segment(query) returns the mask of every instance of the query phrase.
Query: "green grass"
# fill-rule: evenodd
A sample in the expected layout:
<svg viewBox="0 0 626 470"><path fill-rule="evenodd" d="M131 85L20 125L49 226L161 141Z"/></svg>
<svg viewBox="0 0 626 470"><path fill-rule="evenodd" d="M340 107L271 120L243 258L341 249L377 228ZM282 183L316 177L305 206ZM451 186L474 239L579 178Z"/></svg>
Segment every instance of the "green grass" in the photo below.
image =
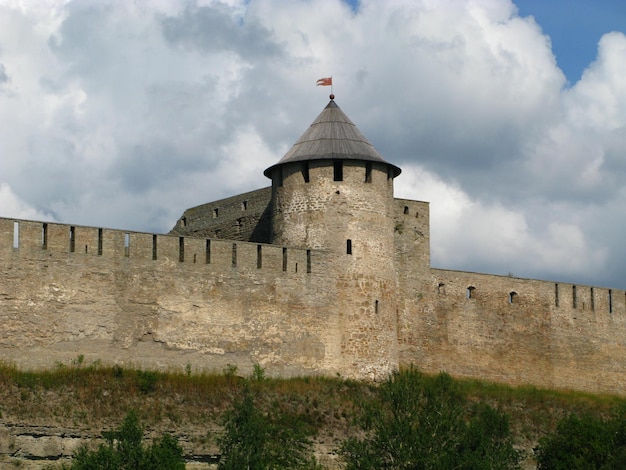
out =
<svg viewBox="0 0 626 470"><path fill-rule="evenodd" d="M151 430L189 436L198 446L214 450L215 432L220 430L222 414L242 392L244 379L231 369L219 373L193 372L191 365L180 371L163 372L104 366L99 363L88 364L78 359L67 365L59 365L51 370L35 371L20 370L13 365L0 363L0 416L7 421L32 425L56 426L61 428L98 430L111 429L119 425L130 410L136 410L142 422ZM331 447L339 445L343 439L359 432L354 419L363 403L377 400L377 388L374 384L335 377L302 377L283 379L267 377L259 370L247 381L260 406L268 410L274 409L304 415L307 423L318 431L317 441ZM571 413L589 413L594 416L607 416L615 406L626 403L623 397L541 389L528 386L514 387L478 380L457 380L460 390L470 401L486 403L507 412L516 441L521 448L532 449L540 437L554 431L557 421Z"/></svg>

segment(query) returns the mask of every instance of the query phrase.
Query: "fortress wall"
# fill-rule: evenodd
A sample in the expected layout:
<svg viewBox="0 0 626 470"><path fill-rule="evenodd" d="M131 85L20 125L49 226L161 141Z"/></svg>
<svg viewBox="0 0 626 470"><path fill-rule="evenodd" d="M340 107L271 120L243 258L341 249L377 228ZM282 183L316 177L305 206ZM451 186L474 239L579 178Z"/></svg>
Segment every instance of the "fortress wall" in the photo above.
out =
<svg viewBox="0 0 626 470"><path fill-rule="evenodd" d="M270 226L269 213L268 207L271 199L271 188L268 187L194 207L186 210L170 233L188 236L268 243Z"/></svg>
<svg viewBox="0 0 626 470"><path fill-rule="evenodd" d="M47 223L47 247L42 244L44 222L19 221L19 246L14 249L14 219L0 219L0 323L3 327L0 343L0 358L26 368L43 368L84 355L86 361L126 364L148 368L183 368L188 362L195 369L220 370L228 364L236 365L244 374L257 361L272 374L290 375L344 372L340 354L340 319L334 306L336 287L328 271L332 266L325 252L295 249L252 243L210 240L207 259L207 239L183 238L184 260L180 261L181 237ZM70 232L74 237L75 252L71 252Z"/></svg>
<svg viewBox="0 0 626 470"><path fill-rule="evenodd" d="M430 284L414 304L408 316L401 319L399 329L402 364L412 363L429 372L446 371L456 376L474 377L517 385L532 384L537 386L623 394L626 381L626 296L625 292L594 287L482 274L433 269ZM472 292L468 299L468 287Z"/></svg>

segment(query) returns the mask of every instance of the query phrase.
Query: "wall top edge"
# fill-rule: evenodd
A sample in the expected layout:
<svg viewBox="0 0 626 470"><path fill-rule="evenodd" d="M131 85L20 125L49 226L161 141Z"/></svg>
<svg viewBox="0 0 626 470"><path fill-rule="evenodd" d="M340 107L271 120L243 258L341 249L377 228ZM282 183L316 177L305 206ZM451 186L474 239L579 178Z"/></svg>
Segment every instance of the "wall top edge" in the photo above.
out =
<svg viewBox="0 0 626 470"><path fill-rule="evenodd" d="M624 291L624 289L604 286L590 285L579 283L564 282L555 280L530 278L511 275L484 273L471 271L467 271L448 269L437 268L431 267L431 273L435 274L438 272L442 273L459 274L479 276L484 276L495 277L517 281L539 282L543 283L556 284L573 287L574 286L582 288L596 288L605 290Z"/></svg>

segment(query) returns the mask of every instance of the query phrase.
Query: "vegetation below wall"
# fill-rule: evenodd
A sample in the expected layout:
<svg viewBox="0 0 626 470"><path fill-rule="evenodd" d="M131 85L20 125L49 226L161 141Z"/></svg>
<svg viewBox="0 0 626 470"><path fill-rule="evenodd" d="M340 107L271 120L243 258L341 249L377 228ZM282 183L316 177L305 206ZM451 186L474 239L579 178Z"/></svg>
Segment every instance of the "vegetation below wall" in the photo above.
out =
<svg viewBox="0 0 626 470"><path fill-rule="evenodd" d="M456 415L462 415L462 421L475 425L463 429L469 439L486 432L479 427L487 423L492 430L495 422L501 431L503 449L509 438L517 450L521 450L523 467L534 468L536 464L533 450L542 438L554 435L558 423L573 414L582 418L568 423L569 429L587 428L611 416L626 403L623 398L544 390L528 387L515 388L480 381L452 380L446 375L427 377L414 370L405 371L382 386L336 378L308 377L289 379L265 378L263 369L257 366L251 378L238 377L236 369L230 368L219 374L194 373L191 364L182 372L164 373L85 364L80 356L70 365L60 365L53 370L36 372L22 371L8 365L0 365L0 423L6 427L23 426L62 429L68 434L97 439L106 431L115 430L133 410L149 438L158 438L165 433L171 434L182 446L187 460L196 460L217 462L217 457L228 441L228 430L235 416L250 416L267 420L260 423L279 437L281 423L290 430L298 429L303 442L310 440L318 463L327 468L337 467L342 460L366 455L368 448L376 444L376 436L388 443L394 430L392 415L405 416L429 411L421 404L411 409L411 396L431 397L437 408L432 416L447 413L451 429L460 433ZM403 434L407 427L396 421L395 425ZM369 462L373 465L352 468L375 468L381 462Z"/></svg>

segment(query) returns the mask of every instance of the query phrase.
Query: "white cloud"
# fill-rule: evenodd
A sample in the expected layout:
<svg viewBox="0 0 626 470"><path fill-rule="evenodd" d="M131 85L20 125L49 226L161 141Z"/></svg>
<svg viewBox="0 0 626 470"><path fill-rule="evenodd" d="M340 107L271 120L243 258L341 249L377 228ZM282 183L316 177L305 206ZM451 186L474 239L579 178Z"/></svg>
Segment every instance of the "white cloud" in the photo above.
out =
<svg viewBox="0 0 626 470"><path fill-rule="evenodd" d="M396 183L398 196L431 201L433 261L442 267L517 274L532 277L582 276L587 282L622 284L626 269L614 261L626 253L621 247L626 224L623 214L626 174L626 43L624 33L609 33L600 40L597 60L590 65L579 82L569 89L551 51L550 40L532 18L521 18L510 0L456 1L362 0L356 13L340 0L281 1L269 0L184 2L0 2L0 179L4 215L49 214L64 222L153 231L168 231L185 208L269 184L261 170L278 160L324 107L329 88L314 88L315 79L333 74L338 103L386 158L404 169Z"/></svg>

